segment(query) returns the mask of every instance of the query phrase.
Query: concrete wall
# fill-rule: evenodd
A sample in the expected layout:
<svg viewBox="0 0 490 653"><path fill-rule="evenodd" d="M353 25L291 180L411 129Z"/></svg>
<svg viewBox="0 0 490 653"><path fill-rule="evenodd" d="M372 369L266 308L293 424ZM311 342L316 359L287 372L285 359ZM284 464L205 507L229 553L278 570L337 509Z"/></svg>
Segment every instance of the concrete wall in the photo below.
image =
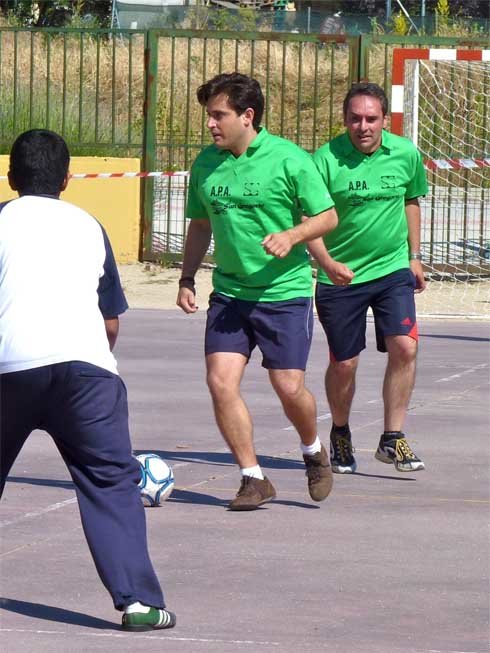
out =
<svg viewBox="0 0 490 653"><path fill-rule="evenodd" d="M112 179L71 179L65 192L61 194L61 199L80 206L96 218L105 228L111 241L117 263L132 263L137 262L140 236L140 178L114 178ZM70 164L70 173L95 173L140 172L140 160L128 158L72 157ZM0 179L0 202L18 196L11 190L6 180ZM0 176L6 175L8 170L8 156L0 155Z"/></svg>

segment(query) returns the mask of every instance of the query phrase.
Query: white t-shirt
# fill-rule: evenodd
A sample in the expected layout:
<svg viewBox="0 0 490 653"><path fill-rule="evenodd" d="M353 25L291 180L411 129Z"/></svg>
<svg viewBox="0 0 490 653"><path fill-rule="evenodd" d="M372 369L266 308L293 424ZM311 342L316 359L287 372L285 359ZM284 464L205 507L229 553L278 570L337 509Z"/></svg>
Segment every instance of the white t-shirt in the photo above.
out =
<svg viewBox="0 0 490 653"><path fill-rule="evenodd" d="M35 368L51 364L76 360L87 362L117 374L116 360L110 351L103 318L115 317L126 310L127 306L109 241L101 225L84 210L54 197L26 195L0 205L0 374Z"/></svg>

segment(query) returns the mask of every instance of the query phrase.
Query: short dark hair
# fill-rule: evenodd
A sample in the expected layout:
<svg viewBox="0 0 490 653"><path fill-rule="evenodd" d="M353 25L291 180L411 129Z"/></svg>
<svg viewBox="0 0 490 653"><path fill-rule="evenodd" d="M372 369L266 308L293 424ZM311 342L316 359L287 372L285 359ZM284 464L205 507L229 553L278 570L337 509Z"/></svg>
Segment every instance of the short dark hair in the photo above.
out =
<svg viewBox="0 0 490 653"><path fill-rule="evenodd" d="M223 94L227 96L230 107L239 115L243 114L248 107L254 110L253 126L257 131L261 122L264 110L264 97L260 85L258 81L246 75L235 72L218 74L197 89L197 97L199 102L202 106L206 106L210 98Z"/></svg>
<svg viewBox="0 0 490 653"><path fill-rule="evenodd" d="M385 91L377 84L369 82L362 82L353 84L345 97L343 104L343 115L346 116L349 104L352 98L359 95L369 96L379 100L381 105L383 116L386 116L388 112L388 100Z"/></svg>
<svg viewBox="0 0 490 653"><path fill-rule="evenodd" d="M45 195L59 195L63 188L63 184L68 172L70 158L68 148L63 138L55 132L42 129L34 129L25 132L18 136L11 149L10 156L10 177L19 194Z"/></svg>

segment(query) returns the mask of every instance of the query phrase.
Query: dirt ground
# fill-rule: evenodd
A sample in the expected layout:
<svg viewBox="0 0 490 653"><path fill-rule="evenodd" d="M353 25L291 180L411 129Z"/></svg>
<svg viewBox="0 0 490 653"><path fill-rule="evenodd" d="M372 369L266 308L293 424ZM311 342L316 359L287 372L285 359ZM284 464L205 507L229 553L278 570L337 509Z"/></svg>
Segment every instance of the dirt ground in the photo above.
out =
<svg viewBox="0 0 490 653"><path fill-rule="evenodd" d="M447 318L467 318L490 319L490 279L485 281L472 283L434 281L429 283L427 289L416 297L418 315ZM176 299L178 288L178 280L181 274L180 268L176 267L165 268L152 263L137 263L118 266L123 286L130 308L176 309ZM197 299L203 309L207 304L207 299L212 289L212 269L204 268L199 270L196 277Z"/></svg>
<svg viewBox="0 0 490 653"><path fill-rule="evenodd" d="M118 267L124 291L130 308L176 309L176 301L178 289L178 280L181 275L181 269L176 267L167 268L151 263L134 263L136 264L119 265ZM204 306L212 288L212 269L200 269L196 277L197 298Z"/></svg>

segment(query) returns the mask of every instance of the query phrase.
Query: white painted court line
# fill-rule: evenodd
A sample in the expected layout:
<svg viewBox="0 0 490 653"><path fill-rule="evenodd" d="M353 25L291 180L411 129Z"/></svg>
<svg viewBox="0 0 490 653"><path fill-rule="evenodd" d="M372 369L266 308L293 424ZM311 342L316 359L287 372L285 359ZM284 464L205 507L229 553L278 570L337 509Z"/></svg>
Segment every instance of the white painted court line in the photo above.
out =
<svg viewBox="0 0 490 653"><path fill-rule="evenodd" d="M488 363L483 363L457 374L454 374L450 376L442 378L436 380L435 383L447 382L452 380L461 378L461 377L472 373L479 370L489 367Z"/></svg>
<svg viewBox="0 0 490 653"><path fill-rule="evenodd" d="M38 511L27 513L13 519L0 522L0 529L4 527L16 524L41 515L64 507L77 501L76 496L65 501L56 503ZM460 373L445 377L436 380L435 383L447 382L489 367L488 363L482 363ZM356 429L352 429L353 433L361 428L372 426L381 422L382 417L371 422L364 424ZM175 469L188 466L194 463L195 461L190 460L185 462L176 463L171 466ZM317 422L327 421L331 416L331 412L321 414L317 418ZM211 479L209 478L191 485L194 488L209 483ZM409 411L425 406L427 402L421 402L409 407ZM213 451L213 453L229 453L229 448L223 447ZM290 425L281 429L284 431L291 431L296 430L294 426ZM292 453L288 451L273 455L273 457L280 457ZM365 402L368 404L378 403L382 399L375 399ZM222 474L218 477L223 478L233 473L230 470L230 474ZM363 450L357 450L371 452L371 449ZM235 472L235 466L231 465L230 466ZM436 651L431 651L427 653L439 653Z"/></svg>
<svg viewBox="0 0 490 653"><path fill-rule="evenodd" d="M423 651L416 651L413 653L485 653L485 652L478 651L480 652L474 651L464 651L456 650L458 651L448 650L439 650L429 649L431 650Z"/></svg>
<svg viewBox="0 0 490 653"><path fill-rule="evenodd" d="M41 635L67 635L71 638L79 636L83 637L121 639L128 639L132 640L147 639L152 641L156 641L205 643L226 644L252 646L280 646L284 644L274 641L242 640L207 638L179 637L164 635L159 635L157 630L149 634L112 632L102 633L85 632L81 631L75 632L48 630L0 628L0 633L30 634ZM483 653L487 652L471 650L429 649L397 648L392 653Z"/></svg>
<svg viewBox="0 0 490 653"><path fill-rule="evenodd" d="M0 628L0 633L29 633L37 635L55 635L68 636L72 639L79 636L84 637L123 639L129 639L134 640L143 639L182 642L207 643L224 644L255 646L280 646L280 642L271 641L243 640L208 638L178 637L166 635L160 635L155 631L148 635L137 633L126 633L116 632L98 633L78 631L79 632L50 630L24 629L18 629Z"/></svg>
<svg viewBox="0 0 490 653"><path fill-rule="evenodd" d="M47 507L34 512L26 513L20 516L13 519L0 522L0 528L22 522L28 519L40 516L49 512L63 508L67 505L75 503L77 500L75 496L73 498L47 506Z"/></svg>
<svg viewBox="0 0 490 653"><path fill-rule="evenodd" d="M336 489L335 496L337 497L373 500L376 502L386 502L387 500L402 501L410 501L413 506L420 500L421 505L426 505L427 501L433 501L439 503L472 504L483 505L487 506L490 505L490 499L467 499L463 498L459 499L425 495L420 498L415 498L411 496L382 494L382 495L343 492ZM281 497L276 498L279 504L282 499L292 496L305 496L304 491L297 491L289 489L281 493ZM206 489L213 492L230 492L229 488L210 485ZM198 485L202 485L206 482L176 488L183 491L193 489ZM224 479L214 479L219 481ZM275 499L270 502L274 503Z"/></svg>
<svg viewBox="0 0 490 653"><path fill-rule="evenodd" d="M317 422L325 421L331 417L331 413L328 412L318 416L317 418ZM290 431L295 430L295 427L291 425L282 429L284 431Z"/></svg>
<svg viewBox="0 0 490 653"><path fill-rule="evenodd" d="M331 417L331 413L329 412L318 416L317 419L318 422L323 421L325 421Z"/></svg>
<svg viewBox="0 0 490 653"><path fill-rule="evenodd" d="M322 414L317 417L317 422L327 421L331 416L330 412ZM222 449L215 450L214 453L230 453L229 448L220 448ZM292 431L296 428L292 425L282 428L283 431ZM188 464L190 464L186 462L181 464L173 465L173 467L183 466ZM260 441L259 439L255 441ZM373 400L376 401L378 400Z"/></svg>

